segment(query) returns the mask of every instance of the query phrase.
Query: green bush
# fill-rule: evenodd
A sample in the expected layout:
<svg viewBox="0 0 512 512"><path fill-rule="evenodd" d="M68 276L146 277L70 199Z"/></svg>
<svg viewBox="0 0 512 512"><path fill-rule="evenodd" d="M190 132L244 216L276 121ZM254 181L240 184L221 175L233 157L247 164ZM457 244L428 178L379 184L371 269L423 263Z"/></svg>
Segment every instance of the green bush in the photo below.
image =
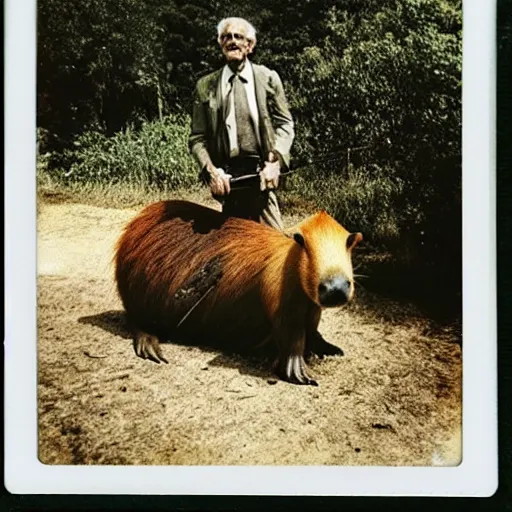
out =
<svg viewBox="0 0 512 512"><path fill-rule="evenodd" d="M366 240L378 244L396 239L399 235L400 217L402 213L398 205L403 188L403 183L394 173L392 169L382 168L374 165L369 167L357 167L350 166L346 171L324 175L319 174L312 168L304 169L296 174L290 183L289 188L303 198L312 202L319 208L323 208L349 230L363 232Z"/></svg>
<svg viewBox="0 0 512 512"><path fill-rule="evenodd" d="M198 172L197 165L189 154L188 143L190 120L188 116L171 115L160 121L143 122L139 129L135 130L132 126L110 137L98 132L85 132L74 141L74 149L66 151L70 162L67 172L61 171L61 178L69 182L97 183L110 184L126 183L144 188L173 189L189 186L198 183Z"/></svg>
<svg viewBox="0 0 512 512"><path fill-rule="evenodd" d="M405 254L421 268L432 267L454 275L459 273L461 248L461 114L462 18L460 2L452 0L383 0L379 2L362 2L354 11L333 7L324 20L328 35L305 49L297 57L293 76L291 102L302 136L293 149L299 160L312 160L321 179L318 185L312 180L308 186L341 221L345 218L357 229L367 232L372 239L386 242L397 259Z"/></svg>

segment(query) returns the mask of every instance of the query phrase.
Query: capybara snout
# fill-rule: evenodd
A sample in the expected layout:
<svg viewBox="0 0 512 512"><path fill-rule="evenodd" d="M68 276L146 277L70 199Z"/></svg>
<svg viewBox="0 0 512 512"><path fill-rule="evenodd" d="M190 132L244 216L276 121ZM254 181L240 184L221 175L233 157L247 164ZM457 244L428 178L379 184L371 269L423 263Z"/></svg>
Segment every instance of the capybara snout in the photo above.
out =
<svg viewBox="0 0 512 512"><path fill-rule="evenodd" d="M323 280L319 285L319 300L322 307L334 307L343 305L352 299L352 294L353 286L351 282L343 276L336 276Z"/></svg>
<svg viewBox="0 0 512 512"><path fill-rule="evenodd" d="M354 288L351 258L352 249L363 237L358 233L350 233L325 212L316 213L294 227L290 236L258 223L241 219L225 217L217 211L187 201L162 201L148 206L129 223L118 243L115 259L117 287L134 334L134 346L139 356L156 361L165 361L158 340L176 338L200 344L203 340L233 348L259 347L270 342L275 344L278 354L275 369L283 379L299 384L316 384L304 358L306 354L343 355L340 348L325 341L317 330L323 307L339 306L352 299Z"/></svg>

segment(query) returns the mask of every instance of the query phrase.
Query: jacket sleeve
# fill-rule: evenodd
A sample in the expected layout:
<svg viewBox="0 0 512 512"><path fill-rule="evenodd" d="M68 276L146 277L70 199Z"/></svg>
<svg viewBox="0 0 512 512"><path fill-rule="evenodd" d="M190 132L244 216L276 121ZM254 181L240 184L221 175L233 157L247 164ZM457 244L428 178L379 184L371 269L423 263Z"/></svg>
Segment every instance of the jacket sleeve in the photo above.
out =
<svg viewBox="0 0 512 512"><path fill-rule="evenodd" d="M207 164L212 161L208 152L206 139L207 131L207 116L205 103L202 101L201 90L201 85L199 81L195 89L192 109L191 132L189 139L189 150L199 165L201 172Z"/></svg>
<svg viewBox="0 0 512 512"><path fill-rule="evenodd" d="M270 110L275 133L275 144L273 149L279 153L284 161L285 166L289 168L290 156L290 150L295 136L293 119L291 114L285 94L283 85L281 79L276 71L272 71L270 77L270 83L273 93L272 106Z"/></svg>

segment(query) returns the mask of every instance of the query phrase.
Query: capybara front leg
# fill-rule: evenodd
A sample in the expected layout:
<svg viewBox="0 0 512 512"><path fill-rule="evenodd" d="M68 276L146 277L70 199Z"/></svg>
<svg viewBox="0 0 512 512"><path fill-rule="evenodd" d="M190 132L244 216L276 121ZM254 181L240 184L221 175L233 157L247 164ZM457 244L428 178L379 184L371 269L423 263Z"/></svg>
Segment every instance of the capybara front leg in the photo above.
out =
<svg viewBox="0 0 512 512"><path fill-rule="evenodd" d="M306 364L304 359L305 337L303 333L302 335L291 340L280 338L276 340L278 344L280 354L276 364L276 373L284 380L295 384L312 385L318 386L317 380L315 380Z"/></svg>
<svg viewBox="0 0 512 512"><path fill-rule="evenodd" d="M282 379L294 384L311 385L318 386L317 382L311 374L309 369L306 364L302 355L295 354L282 357L279 359L277 367L277 373Z"/></svg>
<svg viewBox="0 0 512 512"><path fill-rule="evenodd" d="M134 348L137 355L144 359L149 359L157 363L163 362L168 363L167 359L163 356L158 338L143 331L136 330L134 333Z"/></svg>
<svg viewBox="0 0 512 512"><path fill-rule="evenodd" d="M321 358L327 356L331 356L336 355L343 356L344 354L342 349L326 341L318 331L316 331L308 336L307 348L306 352L315 354Z"/></svg>
<svg viewBox="0 0 512 512"><path fill-rule="evenodd" d="M342 349L332 344L325 340L318 330L321 314L321 308L315 305L308 311L306 326L306 354L315 354L322 358L323 356L339 355L341 356L345 354Z"/></svg>

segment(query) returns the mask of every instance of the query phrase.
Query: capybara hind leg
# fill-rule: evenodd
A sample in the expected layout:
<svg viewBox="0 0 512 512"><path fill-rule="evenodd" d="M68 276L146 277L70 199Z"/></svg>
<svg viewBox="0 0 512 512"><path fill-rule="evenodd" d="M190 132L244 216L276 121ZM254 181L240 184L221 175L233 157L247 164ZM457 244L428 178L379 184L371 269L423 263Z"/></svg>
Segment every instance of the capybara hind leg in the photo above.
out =
<svg viewBox="0 0 512 512"><path fill-rule="evenodd" d="M163 356L158 338L142 331L136 330L134 333L134 348L137 355L144 359L149 359L157 363L163 362L168 363L167 359Z"/></svg>
<svg viewBox="0 0 512 512"><path fill-rule="evenodd" d="M307 315L306 322L306 355L315 354L320 357L335 355L345 355L342 349L326 341L318 330L321 314L321 308L316 306L311 308Z"/></svg>
<svg viewBox="0 0 512 512"><path fill-rule="evenodd" d="M276 339L279 348L280 354L276 364L276 373L284 380L296 384L313 385L317 386L318 384L312 375L304 360L305 337L303 335L293 341L289 339L279 338Z"/></svg>

